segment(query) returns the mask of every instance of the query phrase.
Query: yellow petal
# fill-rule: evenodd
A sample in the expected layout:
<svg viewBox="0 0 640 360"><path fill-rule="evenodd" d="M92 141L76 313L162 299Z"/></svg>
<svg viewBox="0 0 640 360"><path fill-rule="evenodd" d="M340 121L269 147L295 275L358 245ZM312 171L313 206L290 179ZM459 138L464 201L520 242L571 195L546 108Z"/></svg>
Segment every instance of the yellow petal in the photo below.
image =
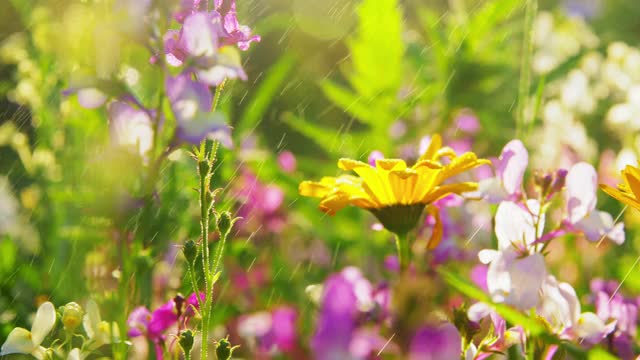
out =
<svg viewBox="0 0 640 360"><path fill-rule="evenodd" d="M440 135L438 134L434 134L431 139L431 141L427 149L422 155L419 159L418 161L425 160L434 160L437 152L442 146L442 139Z"/></svg>
<svg viewBox="0 0 640 360"><path fill-rule="evenodd" d="M422 200L423 203L431 203L440 199L450 194L460 194L477 190L478 183L473 182L465 182L461 183L449 184L439 186L433 191L426 195Z"/></svg>
<svg viewBox="0 0 640 360"><path fill-rule="evenodd" d="M404 160L398 159L380 159L376 160L376 168L381 169L386 171L403 170L407 168L406 164Z"/></svg>
<svg viewBox="0 0 640 360"><path fill-rule="evenodd" d="M443 225L440 216L438 208L434 206L428 206L427 209L427 213L434 217L435 222L428 244L428 249L431 250L435 249L439 244L442 239L443 233Z"/></svg>
<svg viewBox="0 0 640 360"><path fill-rule="evenodd" d="M324 184L318 182L308 181L304 181L299 184L299 194L303 196L312 197L324 197L329 193L331 189Z"/></svg>
<svg viewBox="0 0 640 360"><path fill-rule="evenodd" d="M605 184L600 184L600 188L606 193L621 202L625 204L633 207L640 210L640 202L628 194L620 191L612 187Z"/></svg>

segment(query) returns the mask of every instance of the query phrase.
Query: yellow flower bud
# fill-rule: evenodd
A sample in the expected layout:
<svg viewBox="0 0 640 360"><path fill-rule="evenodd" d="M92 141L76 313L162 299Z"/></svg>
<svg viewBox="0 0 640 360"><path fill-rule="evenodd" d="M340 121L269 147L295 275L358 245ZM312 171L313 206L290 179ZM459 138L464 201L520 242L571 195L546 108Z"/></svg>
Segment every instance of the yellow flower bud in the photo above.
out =
<svg viewBox="0 0 640 360"><path fill-rule="evenodd" d="M62 321L64 325L65 329L71 331L76 329L82 322L84 312L81 306L74 302L70 302L64 306L63 310Z"/></svg>

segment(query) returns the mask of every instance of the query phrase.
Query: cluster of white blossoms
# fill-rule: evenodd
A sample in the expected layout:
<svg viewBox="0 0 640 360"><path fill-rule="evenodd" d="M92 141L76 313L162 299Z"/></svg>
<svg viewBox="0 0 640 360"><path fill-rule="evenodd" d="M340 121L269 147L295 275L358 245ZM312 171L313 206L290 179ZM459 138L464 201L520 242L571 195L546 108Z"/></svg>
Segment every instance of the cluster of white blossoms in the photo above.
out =
<svg viewBox="0 0 640 360"><path fill-rule="evenodd" d="M561 17L541 11L534 25L534 46L533 71L546 79L539 110L542 125L531 137L532 143L540 144L539 150L532 161L539 167L566 166L578 160L593 160L597 153L594 140L590 138L585 127L585 120L600 124L604 120L607 129L620 139L625 148L620 154L618 163L634 161L636 151L640 148L640 139L632 133L640 129L640 49L621 42L612 42L605 47L581 17ZM570 64L572 68L567 74L558 78L552 73L564 64Z"/></svg>

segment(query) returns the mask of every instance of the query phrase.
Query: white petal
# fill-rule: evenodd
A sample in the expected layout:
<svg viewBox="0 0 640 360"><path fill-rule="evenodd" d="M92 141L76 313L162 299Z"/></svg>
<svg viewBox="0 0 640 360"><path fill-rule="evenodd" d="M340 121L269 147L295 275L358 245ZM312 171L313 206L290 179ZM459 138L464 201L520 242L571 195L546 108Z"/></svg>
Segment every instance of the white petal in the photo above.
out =
<svg viewBox="0 0 640 360"><path fill-rule="evenodd" d="M474 322L480 322L484 318L490 315L494 311L488 304L481 302L477 302L469 307L467 311L467 315L469 319Z"/></svg>
<svg viewBox="0 0 640 360"><path fill-rule="evenodd" d="M580 315L573 330L575 334L578 338L584 339L588 342L598 342L614 329L616 323L614 322L612 327L611 324L606 324L595 314L591 312L587 312Z"/></svg>
<svg viewBox="0 0 640 360"><path fill-rule="evenodd" d="M86 305L86 312L83 319L83 326L89 338L92 339L94 338L98 329L101 319L98 306L94 300L89 300Z"/></svg>
<svg viewBox="0 0 640 360"><path fill-rule="evenodd" d="M45 302L39 307L34 320L31 331L33 343L35 346L39 346L52 329L55 324L56 320L56 314L54 305L50 302Z"/></svg>
<svg viewBox="0 0 640 360"><path fill-rule="evenodd" d="M591 241L599 241L604 237L608 238L615 243L619 245L625 242L624 223L614 224L612 216L608 213L596 210L592 212L585 218L576 223L575 227L582 232L583 232L586 238Z"/></svg>
<svg viewBox="0 0 640 360"><path fill-rule="evenodd" d="M565 198L569 220L573 225L587 216L595 208L597 200L596 193L598 185L597 174L593 166L585 162L581 162L574 165L569 171L566 177L566 183Z"/></svg>
<svg viewBox="0 0 640 360"><path fill-rule="evenodd" d="M507 199L509 195L504 188L500 179L496 177L493 177L482 180L478 182L478 190L469 197L474 197L472 196L483 198L490 203L496 204Z"/></svg>
<svg viewBox="0 0 640 360"><path fill-rule="evenodd" d="M81 358L80 353L80 349L76 348L75 348L71 350L68 355L67 360L80 360Z"/></svg>
<svg viewBox="0 0 640 360"><path fill-rule="evenodd" d="M539 204L536 200L527 202L528 209L524 209L513 202L507 201L500 203L495 218L495 232L498 239L498 246L499 250L503 250L515 247L525 247L533 243L536 239L535 217L529 211L539 213ZM541 231L544 226L544 218L542 216L537 234L541 234Z"/></svg>
<svg viewBox="0 0 640 360"><path fill-rule="evenodd" d="M528 153L523 143L519 140L512 140L504 147L499 159L499 162L497 171L502 181L504 187L508 194L513 194L521 190L522 179L525 171L528 165Z"/></svg>
<svg viewBox="0 0 640 360"><path fill-rule="evenodd" d="M508 302L522 309L528 309L536 306L539 301L539 293L546 276L546 268L543 255L536 253L524 258L514 259L510 272L512 287L511 295L508 299Z"/></svg>
<svg viewBox="0 0 640 360"><path fill-rule="evenodd" d="M473 360L477 354L478 352L477 348L476 347L472 342L468 347L465 356L465 360Z"/></svg>
<svg viewBox="0 0 640 360"><path fill-rule="evenodd" d="M17 328L13 329L9 334L5 342L0 349L0 356L17 353L25 354L29 354L34 351L36 347L33 343L31 333L27 330L23 328Z"/></svg>
<svg viewBox="0 0 640 360"><path fill-rule="evenodd" d="M478 257L480 261L480 262L484 264L488 264L495 260L499 255L499 251L489 249L485 249L480 251L479 250Z"/></svg>

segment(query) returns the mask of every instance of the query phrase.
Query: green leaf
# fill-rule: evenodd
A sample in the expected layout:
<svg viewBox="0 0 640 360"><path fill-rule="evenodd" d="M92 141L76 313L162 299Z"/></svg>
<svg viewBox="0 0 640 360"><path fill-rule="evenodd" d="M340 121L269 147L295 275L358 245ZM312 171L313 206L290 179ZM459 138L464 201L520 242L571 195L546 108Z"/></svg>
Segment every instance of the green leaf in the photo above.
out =
<svg viewBox="0 0 640 360"><path fill-rule="evenodd" d="M284 55L278 62L271 67L264 79L258 86L254 94L236 127L236 133L241 134L258 126L272 101L276 96L277 91L283 86L284 82L288 80L288 76L296 63L296 59L291 55Z"/></svg>
<svg viewBox="0 0 640 360"><path fill-rule="evenodd" d="M402 61L405 48L402 39L402 14L397 0L363 0L358 7L357 11L359 20L356 36L350 39L348 43L351 54L352 73L349 77L349 81L358 94L367 98L373 98L382 94L391 96L395 96L400 87L403 74Z"/></svg>
<svg viewBox="0 0 640 360"><path fill-rule="evenodd" d="M9 273L14 271L15 262L18 249L17 247L11 239L7 238L0 240L0 254L3 254L0 257L0 274L5 274L7 277Z"/></svg>
<svg viewBox="0 0 640 360"><path fill-rule="evenodd" d="M611 354L605 350L601 348L595 348L588 352L588 359L591 360L614 360L618 359L617 357Z"/></svg>
<svg viewBox="0 0 640 360"><path fill-rule="evenodd" d="M306 120L300 118L290 113L287 113L282 116L282 121L312 141L317 145L326 151L327 154L339 152L342 153L352 153L353 148L352 144L349 140L352 135L342 133L338 130L324 128Z"/></svg>
<svg viewBox="0 0 640 360"><path fill-rule="evenodd" d="M515 309L503 304L493 303L490 296L458 275L441 267L438 271L444 280L451 286L465 295L469 297L491 305L495 310L499 314L508 322L512 324L520 325L533 336L539 336L546 333L546 328L543 323L535 319L530 318Z"/></svg>
<svg viewBox="0 0 640 360"><path fill-rule="evenodd" d="M388 111L388 107L381 107L381 103L370 99L366 99L356 94L345 88L327 80L321 83L322 90L330 100L348 114L372 126L383 126L390 123L394 119Z"/></svg>

